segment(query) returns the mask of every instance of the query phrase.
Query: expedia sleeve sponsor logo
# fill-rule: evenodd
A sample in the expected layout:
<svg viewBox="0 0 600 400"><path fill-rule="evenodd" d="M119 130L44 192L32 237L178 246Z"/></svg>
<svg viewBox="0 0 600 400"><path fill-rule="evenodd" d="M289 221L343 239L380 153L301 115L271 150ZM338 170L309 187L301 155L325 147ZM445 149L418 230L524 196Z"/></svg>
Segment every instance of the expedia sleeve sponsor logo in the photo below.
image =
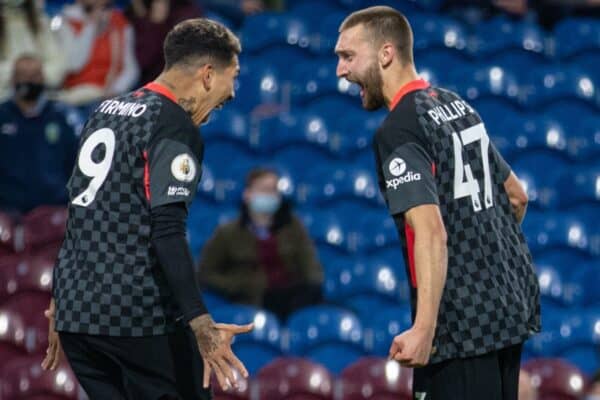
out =
<svg viewBox="0 0 600 400"><path fill-rule="evenodd" d="M388 180L386 180L386 189L392 189L396 190L401 185L421 180L421 174L412 172L413 171L409 171L403 176L402 176Z"/></svg>
<svg viewBox="0 0 600 400"><path fill-rule="evenodd" d="M386 189L396 189L403 184L421 180L421 174L410 171L406 172L407 168L407 163L401 158L397 157L392 159L389 163L387 167L390 175L395 178L386 180Z"/></svg>

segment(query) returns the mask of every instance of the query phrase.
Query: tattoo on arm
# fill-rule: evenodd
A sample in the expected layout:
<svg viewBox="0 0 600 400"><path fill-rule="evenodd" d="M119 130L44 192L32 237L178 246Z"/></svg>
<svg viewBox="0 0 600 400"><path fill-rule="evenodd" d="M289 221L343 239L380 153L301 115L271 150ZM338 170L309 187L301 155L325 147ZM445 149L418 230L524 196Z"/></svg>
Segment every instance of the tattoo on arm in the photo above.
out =
<svg viewBox="0 0 600 400"><path fill-rule="evenodd" d="M197 339L198 345L203 356L207 356L215 352L221 344L221 339L220 334L214 322L209 314L205 314L192 321L191 322L191 326Z"/></svg>

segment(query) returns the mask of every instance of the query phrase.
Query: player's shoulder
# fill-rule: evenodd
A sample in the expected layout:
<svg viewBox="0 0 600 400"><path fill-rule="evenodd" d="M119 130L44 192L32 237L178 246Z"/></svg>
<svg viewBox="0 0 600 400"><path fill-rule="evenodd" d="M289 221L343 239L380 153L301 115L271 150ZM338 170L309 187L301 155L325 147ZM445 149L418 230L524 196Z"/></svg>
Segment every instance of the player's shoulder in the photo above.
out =
<svg viewBox="0 0 600 400"><path fill-rule="evenodd" d="M392 142L397 145L401 144L414 142L421 143L425 139L419 124L419 117L418 106L416 98L423 90L417 90L408 93L389 111L375 135L375 140L381 143Z"/></svg>

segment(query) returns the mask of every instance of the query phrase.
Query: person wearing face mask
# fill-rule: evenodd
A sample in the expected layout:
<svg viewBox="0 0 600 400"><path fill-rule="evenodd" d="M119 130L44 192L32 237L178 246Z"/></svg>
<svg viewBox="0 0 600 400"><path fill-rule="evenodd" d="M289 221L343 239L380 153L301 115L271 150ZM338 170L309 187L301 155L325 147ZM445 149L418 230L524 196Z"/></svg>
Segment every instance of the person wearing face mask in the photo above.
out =
<svg viewBox="0 0 600 400"><path fill-rule="evenodd" d="M292 213L290 204L283 199L277 188L279 177L275 171L263 168L258 168L248 172L239 219L217 228L212 237L205 245L201 256L198 278L201 284L234 302L247 304L263 307L273 312L283 320L294 310L320 301L323 278L322 268L317 258L314 246L303 225Z"/></svg>
<svg viewBox="0 0 600 400"><path fill-rule="evenodd" d="M134 31L122 12L113 7L110 0L78 0L75 4L65 7L60 18L61 23L58 29L61 44L66 50L65 58L68 62L64 87L58 96L62 101L76 105L85 105L127 92L138 82L139 70L135 55L134 38Z"/></svg>
<svg viewBox="0 0 600 400"><path fill-rule="evenodd" d="M26 53L36 54L43 60L43 71L46 81L46 85L50 87L57 87L62 81L65 71L65 65L64 58L58 50L58 45L55 35L51 30L48 18L36 4L36 0L5 0L0 2L0 101L8 99L11 94L11 78L13 74L12 69L17 58L22 54Z"/></svg>
<svg viewBox="0 0 600 400"><path fill-rule="evenodd" d="M12 78L13 94L11 99L0 105L0 209L11 212L23 213L43 204L66 204L67 194L65 187L73 166L77 148L76 125L80 125L77 113L65 106L47 99L45 93L46 86L41 60L34 55L22 55L15 61Z"/></svg>

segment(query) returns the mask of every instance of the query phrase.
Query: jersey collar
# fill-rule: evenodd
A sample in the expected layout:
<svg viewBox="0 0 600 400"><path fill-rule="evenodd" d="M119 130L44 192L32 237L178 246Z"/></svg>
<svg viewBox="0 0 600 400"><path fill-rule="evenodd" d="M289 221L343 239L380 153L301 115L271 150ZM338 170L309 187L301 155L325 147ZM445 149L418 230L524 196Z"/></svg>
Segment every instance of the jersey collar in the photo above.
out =
<svg viewBox="0 0 600 400"><path fill-rule="evenodd" d="M144 86L145 89L158 93L166 97L175 103L177 103L176 97L175 96L170 89L163 85L156 82L151 82Z"/></svg>
<svg viewBox="0 0 600 400"><path fill-rule="evenodd" d="M413 91L424 89L429 87L430 85L428 82L422 79L417 79L408 83L401 87L392 100L389 107L389 111L393 110L396 106L402 99L405 95Z"/></svg>

